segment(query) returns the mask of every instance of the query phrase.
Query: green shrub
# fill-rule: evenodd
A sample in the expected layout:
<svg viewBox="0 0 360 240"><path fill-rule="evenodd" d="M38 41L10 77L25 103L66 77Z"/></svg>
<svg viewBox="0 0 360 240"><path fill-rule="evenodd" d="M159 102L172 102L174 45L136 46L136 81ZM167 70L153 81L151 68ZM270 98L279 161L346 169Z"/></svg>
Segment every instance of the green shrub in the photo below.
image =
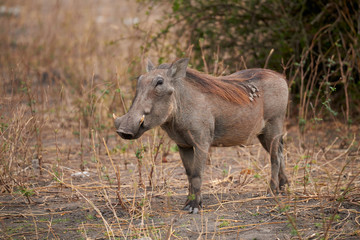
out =
<svg viewBox="0 0 360 240"><path fill-rule="evenodd" d="M167 13L162 16L159 22L163 24L161 30L152 36L152 42L148 47L157 49L162 58L170 52L180 57L185 54L184 50L193 44L192 59L193 66L204 71L204 55L210 70L217 63L217 59L222 59L230 71L243 68L242 62L246 62L247 67L263 67L272 48L274 51L268 62L267 67L285 73L290 81L293 100L294 104L301 104L300 109L312 104L327 100L326 92L329 87L324 82L331 86L336 86L337 92L332 94L334 111L341 112L348 112L343 115L350 122L356 106L360 104L359 57L360 14L358 1L332 0L311 1L301 0L178 0L171 1L164 0L150 1L160 4L166 3L171 5ZM325 105L315 105L326 113ZM309 113L305 111L299 113L299 117ZM320 96L316 95L320 90Z"/></svg>

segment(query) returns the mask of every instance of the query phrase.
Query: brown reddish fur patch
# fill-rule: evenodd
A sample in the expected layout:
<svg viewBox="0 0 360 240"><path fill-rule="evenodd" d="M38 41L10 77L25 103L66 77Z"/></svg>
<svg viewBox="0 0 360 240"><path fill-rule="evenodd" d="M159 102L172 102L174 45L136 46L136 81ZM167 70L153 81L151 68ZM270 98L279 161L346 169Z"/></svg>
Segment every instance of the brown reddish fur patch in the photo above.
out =
<svg viewBox="0 0 360 240"><path fill-rule="evenodd" d="M213 94L229 102L240 104L245 104L250 102L249 95L249 89L248 84L252 81L260 80L271 76L271 74L279 74L269 70L258 69L254 69L237 72L233 74L226 76L216 77L202 73L192 69L188 68L186 76L186 80L196 87L202 92Z"/></svg>
<svg viewBox="0 0 360 240"><path fill-rule="evenodd" d="M249 93L249 84L259 80L263 80L267 78L276 77L280 79L286 79L283 75L268 69L263 69L257 68L240 71L234 73L226 76L215 77L198 71L190 68L187 68L185 81L187 81L197 88L202 92L212 94L221 98L229 102L239 104L243 104L250 103ZM160 69L168 69L172 64L162 64L156 68Z"/></svg>

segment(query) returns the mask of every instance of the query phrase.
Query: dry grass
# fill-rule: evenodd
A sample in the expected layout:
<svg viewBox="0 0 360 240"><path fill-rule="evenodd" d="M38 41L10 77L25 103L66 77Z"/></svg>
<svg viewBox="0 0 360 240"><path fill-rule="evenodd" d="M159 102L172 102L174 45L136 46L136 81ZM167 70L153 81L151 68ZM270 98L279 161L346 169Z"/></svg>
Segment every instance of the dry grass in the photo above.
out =
<svg viewBox="0 0 360 240"><path fill-rule="evenodd" d="M268 156L257 142L247 147L221 148L213 149L206 169L203 189L205 206L200 215L192 216L181 210L187 194L187 181L176 147L160 129L153 129L138 141L124 141L114 134L111 113L123 114L129 106L133 95L134 77L140 73L143 54L142 46L147 43L149 34L154 18L161 10L154 8L149 16L145 9L130 1L19 1L0 1L0 6L6 6L6 12L0 14L0 58L1 106L0 133L0 212L1 236L5 239L124 239L147 237L154 239L262 239L266 238L277 239L357 239L360 234L360 177L359 126L348 127L337 122L309 124L301 131L288 120L285 154L291 184L284 196L266 196L270 169ZM128 23L140 22L134 26Z"/></svg>

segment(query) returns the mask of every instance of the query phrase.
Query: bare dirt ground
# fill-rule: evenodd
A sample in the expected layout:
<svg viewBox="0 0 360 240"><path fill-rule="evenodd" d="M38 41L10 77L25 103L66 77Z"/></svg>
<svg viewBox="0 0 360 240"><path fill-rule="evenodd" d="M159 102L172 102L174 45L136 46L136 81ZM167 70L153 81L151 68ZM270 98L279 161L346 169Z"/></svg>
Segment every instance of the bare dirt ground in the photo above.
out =
<svg viewBox="0 0 360 240"><path fill-rule="evenodd" d="M156 154L156 146L160 143L161 139L149 140L154 133L147 134L142 141L130 143L127 153L115 153L117 145L124 146L126 142L113 134L107 144L110 152L109 157L103 144L97 161L91 160L91 147L85 148L86 170L89 176L77 177L71 175L80 171L81 160L78 153L81 145L72 137L61 136L55 141L53 134L47 134L41 174L31 166L26 166L23 171L36 171L25 180L32 191L28 198L21 190L11 193L1 193L0 198L0 220L3 239L141 239L241 239L316 239L324 237L324 232L332 239L358 239L360 232L360 211L359 146L351 145L352 140L337 137L339 129L326 128L316 130L316 138L322 146L313 147L314 138L309 135L303 143L303 153L297 153L299 143L295 129L290 127L286 139L285 155L291 184L286 195L272 196L266 193L269 170L268 156L257 142L248 147L221 148L213 149L210 159L205 171L203 189L204 207L200 214L193 215L181 210L187 194L187 179L176 149L171 150L161 158L162 151L152 163L149 156ZM138 163L135 153L139 145L146 149L142 153L142 184L139 179ZM61 159L53 170L57 154ZM120 170L119 180L120 188L115 173ZM150 178L151 167L153 171L151 187ZM123 205L119 204L119 196ZM110 162L110 156L115 166Z"/></svg>

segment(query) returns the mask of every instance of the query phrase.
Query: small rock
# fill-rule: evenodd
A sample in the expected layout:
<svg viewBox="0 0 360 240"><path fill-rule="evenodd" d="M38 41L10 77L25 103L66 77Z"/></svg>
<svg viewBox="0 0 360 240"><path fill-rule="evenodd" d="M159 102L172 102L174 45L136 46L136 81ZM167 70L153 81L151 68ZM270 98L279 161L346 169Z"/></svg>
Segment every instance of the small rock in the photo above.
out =
<svg viewBox="0 0 360 240"><path fill-rule="evenodd" d="M86 171L82 171L84 172L78 172L71 174L72 177L77 178L81 178L90 177L90 173Z"/></svg>

